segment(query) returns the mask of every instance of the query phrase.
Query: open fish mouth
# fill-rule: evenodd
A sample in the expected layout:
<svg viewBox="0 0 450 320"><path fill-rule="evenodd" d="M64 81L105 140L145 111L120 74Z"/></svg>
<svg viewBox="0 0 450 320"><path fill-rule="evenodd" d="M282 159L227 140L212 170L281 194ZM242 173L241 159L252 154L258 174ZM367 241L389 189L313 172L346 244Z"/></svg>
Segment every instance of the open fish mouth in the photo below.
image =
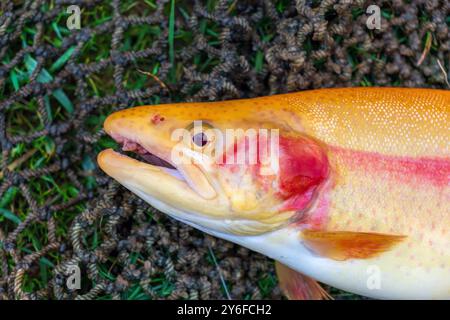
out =
<svg viewBox="0 0 450 320"><path fill-rule="evenodd" d="M122 151L136 156L140 160L154 166L163 167L176 170L175 166L151 152L139 143L130 139L120 136L115 135L114 140L120 145L121 149L116 152L122 153Z"/></svg>
<svg viewBox="0 0 450 320"><path fill-rule="evenodd" d="M120 136L115 135L114 140L119 144L119 148L113 151L124 156L129 157L151 166L157 167L164 171L168 173L172 176L180 180L185 181L186 180L176 167L168 161L165 160L148 150L144 146L137 142L127 138Z"/></svg>

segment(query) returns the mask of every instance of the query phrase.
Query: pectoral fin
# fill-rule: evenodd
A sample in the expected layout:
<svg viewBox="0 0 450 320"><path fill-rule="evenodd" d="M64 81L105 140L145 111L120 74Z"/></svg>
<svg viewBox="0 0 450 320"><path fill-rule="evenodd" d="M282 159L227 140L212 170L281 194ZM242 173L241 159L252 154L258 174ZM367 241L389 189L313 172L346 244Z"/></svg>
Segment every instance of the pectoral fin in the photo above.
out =
<svg viewBox="0 0 450 320"><path fill-rule="evenodd" d="M305 230L301 234L301 238L307 247L319 255L336 260L359 259L366 259L371 258L391 249L395 245L402 241L407 236L372 233L353 232L343 231L337 231L333 232Z"/></svg>
<svg viewBox="0 0 450 320"><path fill-rule="evenodd" d="M333 299L320 285L320 284L313 279L306 276L276 261L275 265L280 287L282 291L287 298L291 300L314 300Z"/></svg>

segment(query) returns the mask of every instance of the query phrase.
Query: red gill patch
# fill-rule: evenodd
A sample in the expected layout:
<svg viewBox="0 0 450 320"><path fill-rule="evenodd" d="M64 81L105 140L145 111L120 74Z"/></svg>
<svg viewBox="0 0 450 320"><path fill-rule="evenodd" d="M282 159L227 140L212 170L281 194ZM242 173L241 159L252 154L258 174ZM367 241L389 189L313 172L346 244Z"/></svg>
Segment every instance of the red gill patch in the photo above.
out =
<svg viewBox="0 0 450 320"><path fill-rule="evenodd" d="M327 156L324 149L317 142L305 137L280 137L280 159L279 196L286 201L284 208L286 210L301 210L307 207L310 202L314 197L314 193L318 186L327 178L329 170L329 165Z"/></svg>
<svg viewBox="0 0 450 320"><path fill-rule="evenodd" d="M329 168L329 164L325 149L312 139L302 136L281 136L279 138L279 158L278 189L276 194L284 201L283 211L294 210L301 210L306 208L314 198L317 187L323 183L328 176ZM258 141L250 141L246 136L244 147L237 142L223 154L222 162L221 166L225 166L229 169L231 173L238 173L244 164L254 174L264 191L274 187L272 183L275 178L273 175L262 175L260 169L264 164L260 152L263 147L266 151L265 157L272 152L271 147L267 145L267 139L259 139L258 135L255 137ZM248 157L249 147L250 143L255 143L256 147L256 163L248 163ZM239 152L245 152L245 156L246 162L238 164L232 162L238 158Z"/></svg>

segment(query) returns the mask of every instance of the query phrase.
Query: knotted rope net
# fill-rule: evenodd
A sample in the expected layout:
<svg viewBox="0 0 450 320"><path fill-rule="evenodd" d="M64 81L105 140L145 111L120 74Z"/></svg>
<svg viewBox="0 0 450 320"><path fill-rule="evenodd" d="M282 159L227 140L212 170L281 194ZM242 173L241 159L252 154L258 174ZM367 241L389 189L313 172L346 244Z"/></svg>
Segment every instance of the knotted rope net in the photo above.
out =
<svg viewBox="0 0 450 320"><path fill-rule="evenodd" d="M96 153L115 144L101 130L102 121L112 111L137 105L187 101L202 101L252 97L314 88L371 85L448 88L448 71L450 64L450 4L447 0L377 1L328 0L322 1L217 0L213 1L150 0L142 1L57 0L4 1L0 5L0 131L1 153L0 198L0 299L157 299L280 298L272 262L267 258L230 243L207 236L156 211L101 172L95 163ZM372 3L381 9L380 29L368 29L366 9ZM80 8L81 29L70 29L66 23L72 14L66 8L74 5ZM80 287L73 288L68 284L77 267L81 276ZM337 291L331 291L338 298L356 297Z"/></svg>

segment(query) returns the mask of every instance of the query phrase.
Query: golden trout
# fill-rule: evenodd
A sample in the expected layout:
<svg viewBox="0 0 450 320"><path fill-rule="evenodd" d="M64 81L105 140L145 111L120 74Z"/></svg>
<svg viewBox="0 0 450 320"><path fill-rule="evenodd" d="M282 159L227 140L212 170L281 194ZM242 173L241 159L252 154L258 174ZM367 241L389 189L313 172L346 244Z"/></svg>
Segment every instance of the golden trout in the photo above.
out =
<svg viewBox="0 0 450 320"><path fill-rule="evenodd" d="M139 155L140 161L109 149L98 154L98 163L105 172L154 207L174 218L212 235L231 241L268 256L277 261L276 268L282 290L290 299L317 299L329 297L316 281L351 292L375 298L394 299L450 299L450 91L426 89L376 88L343 88L314 90L252 99L202 103L185 103L135 107L109 115L104 124L105 131L119 143L125 151L132 151Z"/></svg>

